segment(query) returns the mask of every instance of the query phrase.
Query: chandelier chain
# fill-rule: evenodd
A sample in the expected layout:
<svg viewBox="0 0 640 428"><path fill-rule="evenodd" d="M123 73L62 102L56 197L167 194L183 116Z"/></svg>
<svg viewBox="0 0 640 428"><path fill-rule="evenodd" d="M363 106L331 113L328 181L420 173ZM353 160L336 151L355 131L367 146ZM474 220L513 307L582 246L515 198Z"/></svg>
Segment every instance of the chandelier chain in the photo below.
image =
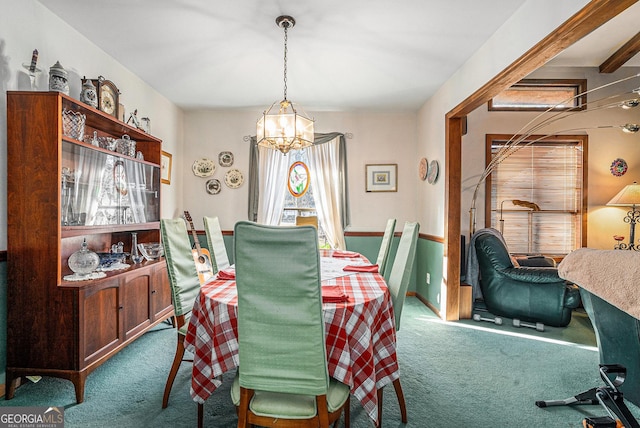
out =
<svg viewBox="0 0 640 428"><path fill-rule="evenodd" d="M286 22L283 26L284 28L284 79L283 77L284 83L284 100L287 100L287 56L288 48L287 50L288 32L288 28L289 26Z"/></svg>

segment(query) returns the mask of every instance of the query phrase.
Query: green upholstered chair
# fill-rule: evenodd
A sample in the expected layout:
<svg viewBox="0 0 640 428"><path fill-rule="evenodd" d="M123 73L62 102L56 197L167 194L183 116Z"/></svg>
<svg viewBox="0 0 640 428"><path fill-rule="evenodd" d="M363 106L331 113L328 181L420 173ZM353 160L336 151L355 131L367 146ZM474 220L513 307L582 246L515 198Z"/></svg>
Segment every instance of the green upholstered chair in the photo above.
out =
<svg viewBox="0 0 640 428"><path fill-rule="evenodd" d="M388 219L376 261L380 272L386 280L388 279L387 270L387 263L395 229L396 219L392 218L393 219Z"/></svg>
<svg viewBox="0 0 640 428"><path fill-rule="evenodd" d="M395 318L396 331L400 329L400 321L403 307L414 264L419 230L419 223L415 222L406 222L404 226L394 261L388 281L387 281L392 300ZM403 423L407 423L407 414L404 396L399 377L393 383L400 407L401 413L401 419ZM379 388L378 393L378 426L381 426L382 410L383 388Z"/></svg>
<svg viewBox="0 0 640 428"><path fill-rule="evenodd" d="M572 310L580 305L580 294L577 286L568 283L558 276L557 268L549 267L515 267L506 246L500 236L492 233L482 233L478 231L472 240L474 242L480 276L480 288L487 310L495 315L531 322L538 322L556 327L563 327L568 325L571 320Z"/></svg>
<svg viewBox="0 0 640 428"><path fill-rule="evenodd" d="M166 408L173 383L185 353L184 344L189 319L195 300L200 292L200 284L191 248L191 244L184 220L180 218L176 219L161 219L160 223L162 243L166 260L178 335L175 355L166 384L161 408Z"/></svg>
<svg viewBox="0 0 640 428"><path fill-rule="evenodd" d="M261 225L241 220L234 226L236 279L238 298L238 321L239 369L231 390L231 399L238 409L238 428L249 425L270 426L325 426L338 420L344 409L346 426L349 427L349 387L331 378L328 374L322 304L319 254L317 232L313 226L283 227Z"/></svg>
<svg viewBox="0 0 640 428"><path fill-rule="evenodd" d="M215 272L228 268L230 264L223 236L218 217L209 217L205 216L203 218L209 251L212 256L213 267Z"/></svg>

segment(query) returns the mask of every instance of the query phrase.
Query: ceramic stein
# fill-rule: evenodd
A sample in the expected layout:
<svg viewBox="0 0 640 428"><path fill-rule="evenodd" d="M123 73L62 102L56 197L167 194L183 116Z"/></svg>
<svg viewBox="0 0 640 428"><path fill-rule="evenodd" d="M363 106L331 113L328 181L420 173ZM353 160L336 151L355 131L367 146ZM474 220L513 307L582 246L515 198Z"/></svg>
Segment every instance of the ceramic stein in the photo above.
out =
<svg viewBox="0 0 640 428"><path fill-rule="evenodd" d="M58 61L50 68L49 75L49 90L61 92L69 96L68 74L67 72Z"/></svg>

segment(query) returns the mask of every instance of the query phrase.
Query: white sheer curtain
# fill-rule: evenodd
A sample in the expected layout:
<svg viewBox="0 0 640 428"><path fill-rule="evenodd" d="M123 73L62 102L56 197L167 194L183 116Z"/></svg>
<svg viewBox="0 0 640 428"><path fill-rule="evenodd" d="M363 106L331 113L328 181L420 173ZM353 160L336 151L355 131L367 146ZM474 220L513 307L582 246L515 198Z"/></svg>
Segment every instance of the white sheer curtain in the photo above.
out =
<svg viewBox="0 0 640 428"><path fill-rule="evenodd" d="M344 235L342 214L342 185L343 177L341 177L340 147L339 138L337 137L329 142L315 145L307 149L307 154L313 191L318 219L328 241L332 248L341 249L346 249Z"/></svg>
<svg viewBox="0 0 640 428"><path fill-rule="evenodd" d="M287 174L290 162L288 155L284 155L279 151L262 147L258 147L259 157L258 155L259 168L261 179L258 184L259 197L258 201L257 220L258 223L270 225L279 225L283 211L285 196L287 189Z"/></svg>

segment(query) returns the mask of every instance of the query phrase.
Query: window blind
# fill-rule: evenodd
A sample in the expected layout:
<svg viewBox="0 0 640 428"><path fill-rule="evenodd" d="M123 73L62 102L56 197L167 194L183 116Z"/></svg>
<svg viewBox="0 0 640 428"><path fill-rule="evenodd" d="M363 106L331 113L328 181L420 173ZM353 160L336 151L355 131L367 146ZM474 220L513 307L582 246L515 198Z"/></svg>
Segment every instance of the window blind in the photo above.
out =
<svg viewBox="0 0 640 428"><path fill-rule="evenodd" d="M492 174L490 180L490 225L502 231L511 253L563 255L581 246L582 229L583 140L568 140L564 141L540 141L522 147L499 164ZM506 140L491 140L491 157L495 157L504 147ZM538 139L532 135L531 140Z"/></svg>

